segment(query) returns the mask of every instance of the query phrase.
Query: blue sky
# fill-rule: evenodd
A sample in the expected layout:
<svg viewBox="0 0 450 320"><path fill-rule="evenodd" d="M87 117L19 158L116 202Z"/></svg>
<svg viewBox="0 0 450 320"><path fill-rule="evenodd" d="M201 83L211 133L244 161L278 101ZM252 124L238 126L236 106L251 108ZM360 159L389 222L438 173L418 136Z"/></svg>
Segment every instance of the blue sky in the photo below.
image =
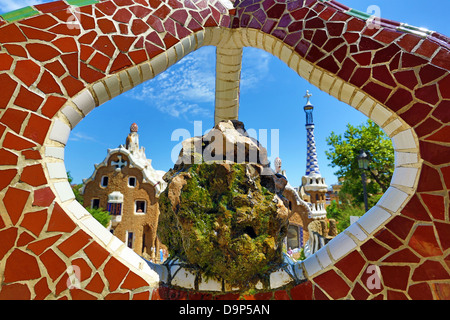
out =
<svg viewBox="0 0 450 320"><path fill-rule="evenodd" d="M202 121L203 133L214 125L215 47L204 47L191 54L155 78L112 100L97 108L78 124L71 133L66 149L66 169L70 171L77 184L92 174L95 163L100 163L105 158L108 148L115 148L124 143L131 123L135 122L139 125L140 144L145 147L147 157L151 159L154 169L167 171L173 166L171 155L180 140L172 141L171 136L176 129L186 129L194 136L194 121ZM338 183L333 173L338 169L330 167L325 152L328 148L325 139L331 132L344 133L347 123L359 125L367 119L362 113L319 90L301 78L277 58L258 49L244 48L239 119L244 122L247 129L266 130L269 144L269 156L274 157L270 144L272 129L279 132L279 154L291 185L298 187L305 172L306 147L305 117L303 107L306 101L303 97L307 89L313 94L311 101L314 107L315 134L320 170L328 185ZM450 0L340 0L347 6L366 12L371 5L378 5L381 17L436 31L446 35L450 35L447 17L450 10ZM0 0L0 14L28 5L51 2L34 0Z"/></svg>

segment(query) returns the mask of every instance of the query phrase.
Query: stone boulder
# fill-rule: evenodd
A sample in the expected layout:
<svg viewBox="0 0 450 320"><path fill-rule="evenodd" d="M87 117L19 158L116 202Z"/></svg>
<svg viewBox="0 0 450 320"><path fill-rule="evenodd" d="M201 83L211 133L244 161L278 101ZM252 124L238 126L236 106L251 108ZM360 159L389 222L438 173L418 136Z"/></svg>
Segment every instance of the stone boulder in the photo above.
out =
<svg viewBox="0 0 450 320"><path fill-rule="evenodd" d="M255 140L246 136L243 124L237 121L220 122L216 127L203 137L190 139L184 143L177 164L165 177L168 186L159 199L160 211L158 233L160 240L168 247L171 257L180 259L192 268L202 271L205 275L222 279L233 285L238 285L242 288L260 281L264 284L268 279L268 273L276 269L282 262L282 244L287 232L288 220L287 200L281 195L287 182L283 176L277 176L269 167L266 150ZM233 156L229 148L242 153L241 146L245 150L242 159ZM257 156L253 159L247 152L254 152ZM239 164L235 161L244 159ZM208 158L211 153L214 159Z"/></svg>

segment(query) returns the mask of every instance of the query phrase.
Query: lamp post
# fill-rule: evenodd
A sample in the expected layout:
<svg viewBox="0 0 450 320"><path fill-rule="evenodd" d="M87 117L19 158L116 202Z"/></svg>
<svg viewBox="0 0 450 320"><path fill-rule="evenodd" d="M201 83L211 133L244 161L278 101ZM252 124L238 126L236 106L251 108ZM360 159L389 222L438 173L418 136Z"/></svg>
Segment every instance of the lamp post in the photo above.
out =
<svg viewBox="0 0 450 320"><path fill-rule="evenodd" d="M366 185L366 180L365 171L368 167L369 161L368 155L366 153L362 148L358 157L358 166L361 170L361 177L363 186L364 200L365 210L367 213L368 209L368 203Z"/></svg>

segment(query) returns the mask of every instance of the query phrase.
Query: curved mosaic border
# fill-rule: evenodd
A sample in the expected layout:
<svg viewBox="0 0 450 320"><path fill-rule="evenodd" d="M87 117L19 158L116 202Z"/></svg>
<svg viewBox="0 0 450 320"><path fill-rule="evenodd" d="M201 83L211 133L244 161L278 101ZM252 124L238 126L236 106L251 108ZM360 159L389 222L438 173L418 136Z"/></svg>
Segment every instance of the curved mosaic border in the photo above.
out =
<svg viewBox="0 0 450 320"><path fill-rule="evenodd" d="M170 276L165 268L147 263L97 223L74 199L64 169L64 146L73 127L94 108L163 71L186 54L204 45L216 45L220 55L239 56L242 46L258 47L277 56L313 85L358 109L379 124L392 139L395 149L396 169L389 189L375 207L316 254L293 267L298 281L306 276L308 281L293 287L285 287L290 281L275 273L271 292L259 293L258 298L318 299L323 298L394 298L448 298L449 216L448 210L450 175L448 153L448 133L449 41L444 36L381 19L382 28L369 30L363 18L350 9L333 1L297 1L286 3L243 1L232 6L225 1L176 1L116 0L112 1L91 1L77 9L68 6L72 1L34 6L40 13L17 19L10 23L0 22L1 66L0 81L6 85L0 97L0 131L2 146L0 206L0 237L5 240L0 244L1 298L91 298L160 299L184 297L194 295L158 285ZM76 266L83 271L82 288L67 289L69 266ZM367 271L372 264L377 267L381 287L373 290L367 286ZM219 105L215 120L237 117L238 109ZM66 26L72 16L81 23L83 34ZM82 61L79 69L74 67L74 54L79 51ZM122 35L129 27L135 35L131 40ZM230 88L230 100L235 98L236 88ZM156 33L167 31L163 39Z"/></svg>

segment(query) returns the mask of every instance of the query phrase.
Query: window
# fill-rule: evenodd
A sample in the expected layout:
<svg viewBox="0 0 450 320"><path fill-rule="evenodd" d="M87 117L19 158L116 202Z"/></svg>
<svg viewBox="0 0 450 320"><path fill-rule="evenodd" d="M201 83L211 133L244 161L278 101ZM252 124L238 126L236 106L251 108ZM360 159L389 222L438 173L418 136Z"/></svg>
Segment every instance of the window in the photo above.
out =
<svg viewBox="0 0 450 320"><path fill-rule="evenodd" d="M303 246L303 229L301 226L293 225L289 225L288 227L287 242L287 247L293 249L298 248L302 248Z"/></svg>
<svg viewBox="0 0 450 320"><path fill-rule="evenodd" d="M127 240L126 238L127 245L129 248L133 248L134 236L133 232L131 232L127 231Z"/></svg>
<svg viewBox="0 0 450 320"><path fill-rule="evenodd" d="M131 187L136 187L136 177L129 177L128 180L128 186Z"/></svg>
<svg viewBox="0 0 450 320"><path fill-rule="evenodd" d="M111 215L118 216L120 216L122 212L122 203L108 203L107 206L107 211L109 211Z"/></svg>
<svg viewBox="0 0 450 320"><path fill-rule="evenodd" d="M98 209L100 205L100 199L92 199L91 202L91 208L94 209Z"/></svg>
<svg viewBox="0 0 450 320"><path fill-rule="evenodd" d="M102 176L101 181L101 186L103 187L107 187L108 185L109 180L108 176Z"/></svg>
<svg viewBox="0 0 450 320"><path fill-rule="evenodd" d="M135 213L146 213L146 201L142 200L136 200L135 203Z"/></svg>

